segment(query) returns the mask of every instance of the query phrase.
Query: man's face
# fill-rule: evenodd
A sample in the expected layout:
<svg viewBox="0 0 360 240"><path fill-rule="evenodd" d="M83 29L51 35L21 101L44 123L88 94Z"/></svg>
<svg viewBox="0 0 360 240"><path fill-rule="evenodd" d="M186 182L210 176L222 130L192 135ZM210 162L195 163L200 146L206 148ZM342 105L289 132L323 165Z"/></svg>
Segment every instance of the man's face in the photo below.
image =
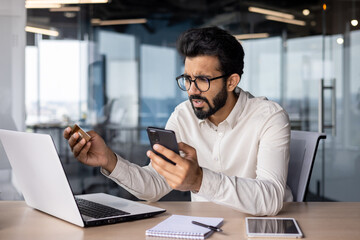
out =
<svg viewBox="0 0 360 240"><path fill-rule="evenodd" d="M187 92L195 114L199 119L204 119L209 117L214 114L225 105L228 95L226 87L223 78L219 78L210 82L210 88L207 92L202 92L198 90L193 82L190 88ZM218 58L213 56L196 56L198 57L188 58L188 56L185 60L185 74L189 76L193 79L198 76L204 76L210 79L216 77L221 76L222 74L219 69L220 69Z"/></svg>

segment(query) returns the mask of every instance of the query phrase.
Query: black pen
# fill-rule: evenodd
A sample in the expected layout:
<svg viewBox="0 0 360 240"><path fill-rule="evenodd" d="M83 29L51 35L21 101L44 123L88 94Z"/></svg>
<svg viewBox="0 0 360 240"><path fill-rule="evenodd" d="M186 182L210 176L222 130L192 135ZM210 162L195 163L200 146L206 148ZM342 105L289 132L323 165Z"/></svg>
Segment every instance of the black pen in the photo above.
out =
<svg viewBox="0 0 360 240"><path fill-rule="evenodd" d="M222 229L217 227L201 223L196 221L192 221L192 225L193 224L207 228L214 231L221 232L222 232Z"/></svg>

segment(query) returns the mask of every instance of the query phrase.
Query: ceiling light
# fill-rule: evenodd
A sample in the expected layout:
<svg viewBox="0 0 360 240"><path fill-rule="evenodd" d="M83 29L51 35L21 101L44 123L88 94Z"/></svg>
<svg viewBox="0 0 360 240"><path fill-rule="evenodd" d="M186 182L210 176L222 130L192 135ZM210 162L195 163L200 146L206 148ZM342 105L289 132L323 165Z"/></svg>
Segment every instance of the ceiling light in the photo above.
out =
<svg viewBox="0 0 360 240"><path fill-rule="evenodd" d="M262 14L267 15L275 16L288 19L293 19L295 18L294 15L277 11L276 11L265 9L254 7L250 7L248 8L249 12L253 12Z"/></svg>
<svg viewBox="0 0 360 240"><path fill-rule="evenodd" d="M286 23L291 24L302 26L305 26L306 24L306 22L301 20L291 19L286 19L273 16L266 16L265 18L268 20L277 21Z"/></svg>
<svg viewBox="0 0 360 240"><path fill-rule="evenodd" d="M83 4L108 3L108 0L26 0L26 3L37 4L49 4L53 3L62 4Z"/></svg>
<svg viewBox="0 0 360 240"><path fill-rule="evenodd" d="M60 8L52 8L51 7L50 12L78 12L80 11L80 7L62 7Z"/></svg>
<svg viewBox="0 0 360 240"><path fill-rule="evenodd" d="M55 37L59 36L59 32L55 30L53 30L42 28L27 26L25 28L26 33L27 32L36 33L44 35L55 36Z"/></svg>
<svg viewBox="0 0 360 240"><path fill-rule="evenodd" d="M89 4L104 3L108 3L108 0L26 0L25 3L26 8L40 8L37 6L43 6L47 4Z"/></svg>
<svg viewBox="0 0 360 240"><path fill-rule="evenodd" d="M338 38L336 39L338 40L336 40L339 45L343 44L344 43L344 39L340 37Z"/></svg>
<svg viewBox="0 0 360 240"><path fill-rule="evenodd" d="M302 12L304 16L308 16L310 14L310 10L308 9L303 9L303 11Z"/></svg>
<svg viewBox="0 0 360 240"><path fill-rule="evenodd" d="M37 9L46 8L50 8L54 9L61 8L62 5L60 4L55 3L54 5L54 3L40 4L34 4L26 2L25 4L25 8L30 9Z"/></svg>
<svg viewBox="0 0 360 240"><path fill-rule="evenodd" d="M239 40L252 39L264 38L268 38L269 36L269 34L267 33L254 33L252 34L246 34L234 35L235 38Z"/></svg>
<svg viewBox="0 0 360 240"><path fill-rule="evenodd" d="M108 20L92 19L91 22L94 25L103 26L118 25L135 24L143 24L147 22L147 19L143 18L139 19L126 19L112 20Z"/></svg>
<svg viewBox="0 0 360 240"><path fill-rule="evenodd" d="M352 20L351 21L351 25L355 27L356 26L358 25L358 20L354 19Z"/></svg>

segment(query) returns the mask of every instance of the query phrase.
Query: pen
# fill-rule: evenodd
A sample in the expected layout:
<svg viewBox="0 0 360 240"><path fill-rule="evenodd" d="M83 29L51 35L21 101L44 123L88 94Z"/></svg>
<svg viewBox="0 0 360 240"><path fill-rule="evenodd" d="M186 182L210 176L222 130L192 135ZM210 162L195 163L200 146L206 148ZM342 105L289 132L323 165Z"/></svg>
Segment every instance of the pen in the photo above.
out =
<svg viewBox="0 0 360 240"><path fill-rule="evenodd" d="M222 232L222 229L217 227L201 223L196 221L192 221L192 225L193 224L207 228L213 230L213 231Z"/></svg>

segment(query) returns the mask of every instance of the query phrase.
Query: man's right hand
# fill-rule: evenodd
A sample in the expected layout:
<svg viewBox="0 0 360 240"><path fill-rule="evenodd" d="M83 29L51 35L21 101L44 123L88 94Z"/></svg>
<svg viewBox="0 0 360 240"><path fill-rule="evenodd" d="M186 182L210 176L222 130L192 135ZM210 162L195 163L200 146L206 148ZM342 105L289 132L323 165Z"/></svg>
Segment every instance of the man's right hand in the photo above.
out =
<svg viewBox="0 0 360 240"><path fill-rule="evenodd" d="M87 165L92 166L101 167L111 173L116 165L117 159L115 155L111 150L105 143L103 139L94 131L89 131L88 133L91 137L90 141L86 143L85 139L81 139L78 143L79 135L80 134L76 133L72 134L72 129L68 126L63 133L64 138L68 140L69 145L74 156L81 162Z"/></svg>

